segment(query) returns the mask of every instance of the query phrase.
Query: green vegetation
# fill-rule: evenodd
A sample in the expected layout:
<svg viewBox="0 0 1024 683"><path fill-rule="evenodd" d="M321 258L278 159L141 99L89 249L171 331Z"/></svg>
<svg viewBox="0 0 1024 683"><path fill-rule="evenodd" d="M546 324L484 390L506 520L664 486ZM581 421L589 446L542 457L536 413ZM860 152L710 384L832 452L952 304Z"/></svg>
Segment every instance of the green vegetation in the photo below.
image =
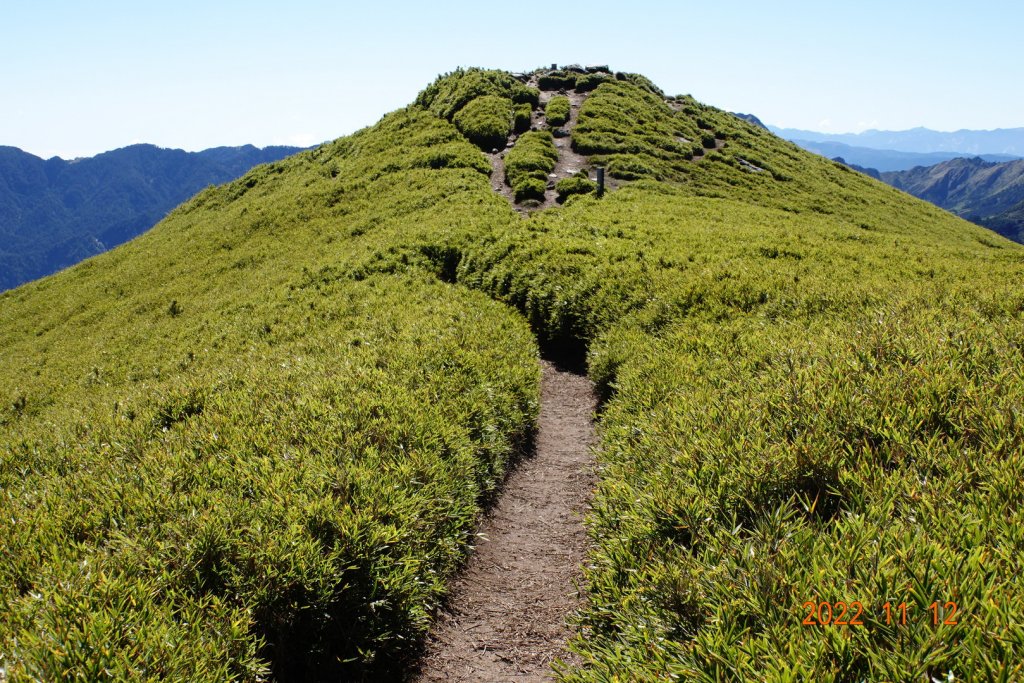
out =
<svg viewBox="0 0 1024 683"><path fill-rule="evenodd" d="M562 179L557 182L555 188L558 195L559 201L563 201L570 196L580 194L588 194L596 191L597 185L594 181L590 180L586 172L580 172L571 177Z"/></svg>
<svg viewBox="0 0 1024 683"><path fill-rule="evenodd" d="M448 121L478 97L515 98L516 80L472 69L438 80L412 105L368 129L202 193L142 238L49 279L0 295L0 557L0 663L10 680L79 678L259 679L267 667L280 679L376 675L421 633L470 537L473 517L531 427L537 400L536 346L587 352L589 374L602 392L600 482L590 523L595 545L587 566L588 602L574 646L583 664L560 669L562 681L652 680L1016 680L1024 653L1024 445L1019 428L1024 400L1024 248L684 96L666 101L640 76L600 84L582 108L573 143L593 159L639 178L600 199L581 195L559 208L521 217L489 187L487 159ZM505 158L510 184L545 183L555 158L550 133L526 133ZM806 602L863 603L862 626L803 626ZM931 603L957 603L956 624L933 626ZM690 161L692 148L710 131L727 146Z"/></svg>
<svg viewBox="0 0 1024 683"><path fill-rule="evenodd" d="M418 95L416 104L450 121L468 103L481 96L497 96L507 98L516 104L527 103L534 107L539 105L539 92L526 86L505 72L472 68L467 70L460 69L439 78Z"/></svg>
<svg viewBox="0 0 1024 683"><path fill-rule="evenodd" d="M538 79L538 85L541 90L569 90L575 88L578 75L572 72L558 71L552 71L541 75Z"/></svg>
<svg viewBox="0 0 1024 683"><path fill-rule="evenodd" d="M782 680L798 673L816 681L838 673L854 679L895 680L955 672L958 679L974 680L1006 668L1021 655L1020 587L1022 442L1013 425L1024 393L1019 364L1022 253L1002 241L998 250L979 242L980 232L936 214L907 221L911 202L863 182L867 204L849 207L862 223L805 209L786 211L759 207L749 195L733 200L694 197L662 185L639 183L598 200L584 199L533 219L527 234L508 237L464 257L459 277L519 306L549 338L588 342L590 374L610 399L602 412L602 480L592 522L596 542L585 637L575 643L589 663L566 680L661 680L666 673L709 680L727 670L739 680ZM867 610L864 628L802 626L807 601L861 601ZM957 601L959 625L934 628L927 608L934 601ZM914 622L904 627L884 624L883 604L909 603ZM827 162L808 161L811 173L829 168Z"/></svg>
<svg viewBox="0 0 1024 683"><path fill-rule="evenodd" d="M696 139L696 127L691 121L675 115L660 96L624 81L603 84L587 98L580 110L579 119L572 136L574 149L583 154L594 155L593 164L606 166L610 175L629 180L645 177L661 180L677 180L688 172L692 155L691 145L685 141Z"/></svg>
<svg viewBox="0 0 1024 683"><path fill-rule="evenodd" d="M549 175L553 171L558 158L557 150L554 145L553 138L549 131L533 131L524 134L518 139L515 145L505 156L505 166L506 178L515 193L517 202L529 199L543 200Z"/></svg>
<svg viewBox="0 0 1024 683"><path fill-rule="evenodd" d="M493 95L485 95L472 100L457 112L453 118L453 122L460 132L472 142L486 151L504 148L513 128L513 105L510 99Z"/></svg>
<svg viewBox="0 0 1024 683"><path fill-rule="evenodd" d="M589 74L578 75L575 84L575 90L581 93L593 91L601 84L612 79L611 75L601 72Z"/></svg>
<svg viewBox="0 0 1024 683"><path fill-rule="evenodd" d="M505 72L472 68L467 70L461 69L441 77L418 95L416 104L456 124L457 128L475 144L487 151L495 148L503 149L510 132L521 133L529 129L531 110L539 104L539 91L526 86Z"/></svg>
<svg viewBox="0 0 1024 683"><path fill-rule="evenodd" d="M696 679L912 680L953 674L960 680L1011 678L1024 646L1021 583L1024 447L1016 428L1024 387L1019 372L1024 251L826 160L814 157L738 119L681 97L675 113L637 86L604 84L584 106L578 131L607 134L616 161L649 165L672 183L637 182L600 200L585 198L533 217L525 229L463 256L459 278L521 308L543 339L588 346L589 373L608 400L602 412L602 479L591 524L597 548L590 572L590 604L576 648L588 663L563 675L568 681ZM805 602L862 602L864 626L804 627ZM701 129L713 129L728 145L699 162L683 162L667 152L676 134L695 139ZM930 605L957 602L957 624L933 626ZM885 623L884 603L910 605L908 624ZM741 158L767 171L749 172Z"/></svg>
<svg viewBox="0 0 1024 683"><path fill-rule="evenodd" d="M545 111L546 120L549 125L553 127L561 126L568 122L570 115L570 103L567 96L555 96L550 99L546 106Z"/></svg>
<svg viewBox="0 0 1024 683"><path fill-rule="evenodd" d="M530 129L532 120L532 106L528 103L522 103L515 106L513 117L514 117L513 126L514 132L518 135Z"/></svg>
<svg viewBox="0 0 1024 683"><path fill-rule="evenodd" d="M526 325L508 308L451 283L460 248L491 220L508 221L510 209L487 185L488 164L452 125L416 107L387 116L373 128L271 166L259 167L235 183L205 191L140 239L68 271L0 296L0 348L4 349L0 407L0 660L9 680L117 679L256 680L267 666L281 679L358 676L385 667L423 630L451 572L463 556L480 506L531 429L537 406L536 348ZM473 215L474 224L452 231L452 215Z"/></svg>

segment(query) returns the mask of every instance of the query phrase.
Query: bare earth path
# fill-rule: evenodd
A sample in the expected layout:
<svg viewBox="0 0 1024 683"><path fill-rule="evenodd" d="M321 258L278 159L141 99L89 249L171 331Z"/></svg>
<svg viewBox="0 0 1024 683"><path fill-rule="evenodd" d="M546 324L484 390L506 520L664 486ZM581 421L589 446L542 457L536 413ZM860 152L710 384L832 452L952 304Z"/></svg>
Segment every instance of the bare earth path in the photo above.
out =
<svg viewBox="0 0 1024 683"><path fill-rule="evenodd" d="M557 95L566 95L570 102L570 119L558 128L561 132L554 142L559 157L554 168L548 179L548 187L544 201L526 208L516 203L513 191L505 178L504 154L516 143L517 135L510 136L506 149L493 151L487 155L492 166L491 185L493 190L506 197L516 210L523 214L552 207L558 204L554 185L557 180L573 176L579 171L588 171L590 168L589 159L573 150L570 136L578 121L580 108L587 98L589 94L577 92L574 90L542 91L539 106L531 112L531 130L554 130L546 121L544 108L551 98ZM617 189L618 183L609 176L605 186L610 190ZM536 76L527 84L533 87L538 87Z"/></svg>
<svg viewBox="0 0 1024 683"><path fill-rule="evenodd" d="M565 619L580 605L576 586L589 541L581 521L595 481L591 451L594 440L592 416L597 406L591 383L585 377L561 371L545 361L543 368L541 408L535 455L524 460L510 476L495 507L481 525L482 538L462 575L456 580L450 601L431 633L417 681L516 682L549 680L554 659L568 659L564 646L571 633Z"/></svg>

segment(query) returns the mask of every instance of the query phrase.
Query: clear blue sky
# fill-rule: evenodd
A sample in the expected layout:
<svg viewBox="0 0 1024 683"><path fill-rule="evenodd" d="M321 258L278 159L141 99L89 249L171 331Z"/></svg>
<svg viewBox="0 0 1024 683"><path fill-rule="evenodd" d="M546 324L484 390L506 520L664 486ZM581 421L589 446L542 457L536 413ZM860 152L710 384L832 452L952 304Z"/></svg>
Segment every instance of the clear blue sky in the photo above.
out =
<svg viewBox="0 0 1024 683"><path fill-rule="evenodd" d="M634 2L331 2L193 1L158 2L7 0L0 10L0 145L14 145L41 156L84 156L138 142L195 150L218 145L311 144L353 132L408 102L437 75L462 65L524 70L551 63L606 63L615 69L645 73L670 94L688 93L715 107L757 114L766 123L834 132L926 126L940 130L1023 127L1024 2L998 0L977 2L870 0L849 3L768 1Z"/></svg>

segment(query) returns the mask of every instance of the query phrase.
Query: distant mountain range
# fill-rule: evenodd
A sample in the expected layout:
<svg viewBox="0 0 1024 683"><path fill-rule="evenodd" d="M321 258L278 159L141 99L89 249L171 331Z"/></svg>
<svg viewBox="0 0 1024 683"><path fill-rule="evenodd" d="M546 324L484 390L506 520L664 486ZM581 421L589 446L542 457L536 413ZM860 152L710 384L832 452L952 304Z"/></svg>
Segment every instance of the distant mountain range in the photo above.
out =
<svg viewBox="0 0 1024 683"><path fill-rule="evenodd" d="M0 146L0 291L57 271L131 239L160 221L167 212L208 185L224 183L240 176L255 165L279 160L300 150L295 147L220 147L192 153L142 144L134 145L88 158L69 161L56 157L45 160L14 147Z"/></svg>
<svg viewBox="0 0 1024 683"><path fill-rule="evenodd" d="M967 159L958 158L928 167L920 167L905 171L880 173L881 179L890 185L933 203L979 225L985 226L1017 242L1024 242L1024 160L1001 163L987 162L979 158Z"/></svg>
<svg viewBox="0 0 1024 683"><path fill-rule="evenodd" d="M786 139L816 142L834 142L859 147L921 153L949 152L973 156L988 154L1000 154L1024 158L1024 127L1020 128L988 130L960 130L952 132L942 132L920 127L904 131L890 131L870 130L855 134L833 134L768 126L771 131Z"/></svg>
<svg viewBox="0 0 1024 683"><path fill-rule="evenodd" d="M858 134L832 134L796 129L767 126L769 130L807 150L841 162L859 171L1019 242L1024 242L1024 128L1000 129L988 131L966 130L943 132L922 128L900 131L869 130Z"/></svg>
<svg viewBox="0 0 1024 683"><path fill-rule="evenodd" d="M881 172L905 170L920 166L930 166L956 158L972 158L979 156L986 161L997 162L1011 161L1021 157L1004 154L989 154L975 155L959 152L907 152L895 150L853 146L845 143L799 139L790 140L803 148L829 158L841 157L848 164L876 169Z"/></svg>

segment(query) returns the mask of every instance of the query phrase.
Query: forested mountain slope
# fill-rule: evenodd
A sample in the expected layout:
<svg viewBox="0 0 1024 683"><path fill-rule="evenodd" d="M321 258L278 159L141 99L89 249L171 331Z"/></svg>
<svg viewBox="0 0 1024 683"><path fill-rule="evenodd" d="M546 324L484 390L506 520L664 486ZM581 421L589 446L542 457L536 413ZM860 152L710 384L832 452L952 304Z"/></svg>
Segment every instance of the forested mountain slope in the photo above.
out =
<svg viewBox="0 0 1024 683"><path fill-rule="evenodd" d="M122 243L153 226L173 208L208 185L219 184L238 177L257 164L275 161L300 150L294 147L219 147L192 153L139 144L83 159L68 161L55 157L46 161L13 147L0 147L0 291L57 271Z"/></svg>

